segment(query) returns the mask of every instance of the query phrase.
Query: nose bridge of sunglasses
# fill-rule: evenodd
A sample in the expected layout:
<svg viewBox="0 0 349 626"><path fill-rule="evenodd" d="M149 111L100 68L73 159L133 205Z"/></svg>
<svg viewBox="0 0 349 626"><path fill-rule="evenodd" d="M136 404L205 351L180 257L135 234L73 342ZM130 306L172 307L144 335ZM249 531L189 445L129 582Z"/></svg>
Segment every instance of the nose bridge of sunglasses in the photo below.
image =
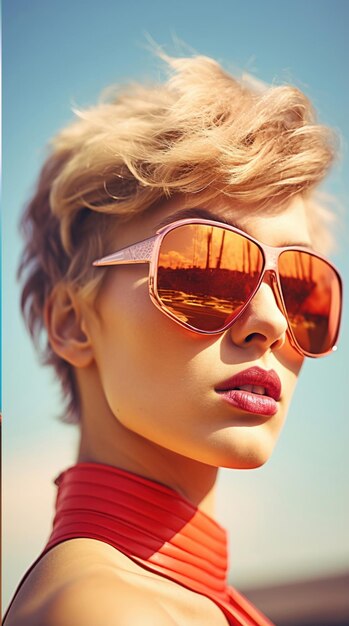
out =
<svg viewBox="0 0 349 626"><path fill-rule="evenodd" d="M264 246L265 256L265 264L261 282L258 291L264 282L269 285L273 293L275 300L277 306L287 320L287 315L278 276L278 266L279 250L269 246Z"/></svg>
<svg viewBox="0 0 349 626"><path fill-rule="evenodd" d="M264 271L268 271L273 272L275 277L278 272L278 267L279 249L271 246L268 246L264 244L263 249L264 247L265 259L265 266Z"/></svg>
<svg viewBox="0 0 349 626"><path fill-rule="evenodd" d="M264 261L265 263L263 271L263 277L262 282L267 282L270 286L272 290L277 304L280 310L284 313L284 309L283 300L280 288L278 277L278 261L280 252L279 249L265 244L263 245L264 257Z"/></svg>

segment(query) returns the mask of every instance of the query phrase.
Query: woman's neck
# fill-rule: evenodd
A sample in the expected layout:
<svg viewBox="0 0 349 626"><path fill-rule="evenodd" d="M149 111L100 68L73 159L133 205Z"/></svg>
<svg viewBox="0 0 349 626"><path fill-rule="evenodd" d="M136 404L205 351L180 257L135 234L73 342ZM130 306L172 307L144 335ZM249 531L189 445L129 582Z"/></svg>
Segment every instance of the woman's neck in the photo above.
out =
<svg viewBox="0 0 349 626"><path fill-rule="evenodd" d="M77 458L77 462L89 462L102 463L132 472L165 485L173 489L189 500L209 516L214 517L215 509L215 485L218 471L215 467L201 463L163 448L128 430L114 419L112 431L108 433L106 429L100 429L92 434L87 423L82 422L80 444Z"/></svg>
<svg viewBox="0 0 349 626"><path fill-rule="evenodd" d="M173 451L167 447L162 446L130 429L113 415L107 402L100 382L94 370L89 373L85 369L83 378L78 370L81 395L81 436L77 462L89 462L102 463L132 472L170 487L185 497L209 516L214 517L214 507L215 485L218 469L214 466L196 460L190 457L190 452L185 455Z"/></svg>

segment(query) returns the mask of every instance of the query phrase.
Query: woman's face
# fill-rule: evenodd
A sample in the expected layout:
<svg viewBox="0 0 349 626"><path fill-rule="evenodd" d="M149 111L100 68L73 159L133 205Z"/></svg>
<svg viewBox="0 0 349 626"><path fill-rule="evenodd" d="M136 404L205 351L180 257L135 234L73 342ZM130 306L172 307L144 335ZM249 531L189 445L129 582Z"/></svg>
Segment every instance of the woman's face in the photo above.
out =
<svg viewBox="0 0 349 626"><path fill-rule="evenodd" d="M277 304L267 276L245 312L232 327L219 335L207 336L196 334L178 325L155 307L148 295L148 264L107 267L107 276L103 287L88 316L88 329L93 347L94 357L104 394L113 415L124 427L163 448L210 465L237 468L249 468L261 466L270 456L285 418L303 359L290 345L286 334L287 322ZM297 197L284 210L270 213L238 209L226 198L205 203L204 207L192 201L181 202L174 199L122 226L115 240L115 251L154 234L160 222L176 213L172 221L179 220L183 211L193 207L205 208L215 215L216 222L223 217L262 242L274 246L311 243L302 199ZM253 403L264 390L259 387L247 388L238 402L231 402L226 394L217 392L217 387L224 381L248 369L256 367L276 373L281 383L280 398L271 410L264 407L253 410Z"/></svg>

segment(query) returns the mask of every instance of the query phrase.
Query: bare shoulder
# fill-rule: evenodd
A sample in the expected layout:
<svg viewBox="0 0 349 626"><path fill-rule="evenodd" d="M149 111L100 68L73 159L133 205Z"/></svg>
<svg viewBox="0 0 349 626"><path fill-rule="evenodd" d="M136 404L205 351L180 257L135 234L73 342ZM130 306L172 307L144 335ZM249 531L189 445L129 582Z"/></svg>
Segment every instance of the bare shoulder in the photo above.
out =
<svg viewBox="0 0 349 626"><path fill-rule="evenodd" d="M98 626L102 624L106 626L162 626L176 626L177 622L173 620L165 608L158 603L152 594L148 594L143 590L122 580L114 572L102 567L99 571L80 576L78 579L71 581L56 591L30 620L22 623L19 621L15 626L47 626Z"/></svg>
<svg viewBox="0 0 349 626"><path fill-rule="evenodd" d="M94 540L82 539L76 539L60 544L44 555L31 571L24 581L14 599L5 622L6 626L175 626L186 624L193 626L209 626L228 623L220 609L211 600L143 568L106 544Z"/></svg>

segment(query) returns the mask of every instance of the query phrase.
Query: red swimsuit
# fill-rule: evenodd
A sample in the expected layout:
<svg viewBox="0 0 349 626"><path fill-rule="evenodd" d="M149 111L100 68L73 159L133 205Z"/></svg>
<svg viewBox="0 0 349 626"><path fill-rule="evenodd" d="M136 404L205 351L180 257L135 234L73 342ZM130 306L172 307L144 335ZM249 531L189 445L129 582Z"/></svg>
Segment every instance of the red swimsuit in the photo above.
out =
<svg viewBox="0 0 349 626"><path fill-rule="evenodd" d="M227 586L227 565L226 532L217 523L176 492L160 484L108 465L89 463L80 463L63 472L56 481L58 489L55 519L51 536L39 559L51 548L64 541L74 538L93 538L109 544L145 568L210 598L219 606L232 626L272 626L271 622L265 617L242 595L232 587Z"/></svg>

